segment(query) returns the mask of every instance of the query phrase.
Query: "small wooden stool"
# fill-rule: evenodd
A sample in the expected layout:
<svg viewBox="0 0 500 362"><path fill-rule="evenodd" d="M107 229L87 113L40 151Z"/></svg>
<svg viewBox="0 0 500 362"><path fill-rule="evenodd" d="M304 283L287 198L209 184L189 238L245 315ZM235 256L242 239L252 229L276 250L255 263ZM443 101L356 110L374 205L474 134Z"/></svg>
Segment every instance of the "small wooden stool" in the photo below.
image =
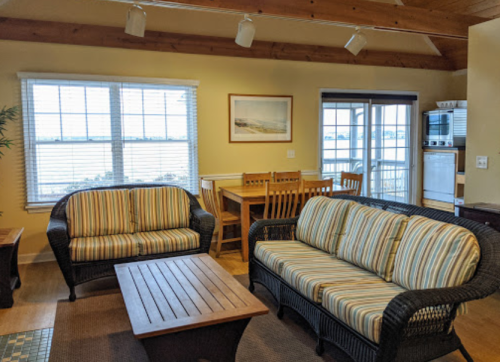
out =
<svg viewBox="0 0 500 362"><path fill-rule="evenodd" d="M18 269L18 249L21 236L24 230L23 228L13 228L11 229L0 229L0 308L10 308L13 304L13 290L19 288L21 285Z"/></svg>

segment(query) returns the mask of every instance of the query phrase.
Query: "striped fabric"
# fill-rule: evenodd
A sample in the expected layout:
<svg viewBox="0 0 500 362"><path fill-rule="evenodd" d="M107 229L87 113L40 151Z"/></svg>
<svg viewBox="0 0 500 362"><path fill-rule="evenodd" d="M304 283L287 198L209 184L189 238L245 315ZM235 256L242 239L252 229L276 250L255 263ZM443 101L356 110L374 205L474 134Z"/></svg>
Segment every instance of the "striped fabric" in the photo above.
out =
<svg viewBox="0 0 500 362"><path fill-rule="evenodd" d="M381 283L385 283L385 281L371 272L367 271L344 261L340 260L333 256L329 256L325 258L319 258L312 260L297 260L284 262L281 273L282 278L289 284L305 296L315 302L321 303L324 289L331 286L349 284L347 285Z"/></svg>
<svg viewBox="0 0 500 362"><path fill-rule="evenodd" d="M77 193L70 197L67 204L66 211L68 227L68 231L70 238L101 236L119 234L126 234L132 232L131 216L130 214L131 210L128 190L98 190Z"/></svg>
<svg viewBox="0 0 500 362"><path fill-rule="evenodd" d="M312 246L330 253L335 254L339 239L343 233L344 223L349 207L356 204L350 201L335 199L320 196L311 198L306 204L299 217L297 228L297 236L298 240L302 241Z"/></svg>
<svg viewBox="0 0 500 362"><path fill-rule="evenodd" d="M158 188L138 188L131 190L131 196L133 207L133 221L135 224L135 231L140 232L162 230L181 228L188 228L190 221L190 201L185 191L179 188L173 187L160 187Z"/></svg>
<svg viewBox="0 0 500 362"><path fill-rule="evenodd" d="M199 248L200 244L200 235L196 232L188 228L180 228L176 229L173 229L138 233L134 234L134 239L138 241L140 249L140 255L147 255L164 253L175 252Z"/></svg>
<svg viewBox="0 0 500 362"><path fill-rule="evenodd" d="M281 274L282 266L285 261L311 259L317 260L318 258L329 257L329 255L323 251L314 248L308 245L298 241L261 241L256 244L254 251L255 257L277 274Z"/></svg>
<svg viewBox="0 0 500 362"><path fill-rule="evenodd" d="M346 226L345 235L340 242L337 254L338 258L345 260L367 270L371 271L388 281L391 281L394 267L394 259L402 236L407 224L408 220L407 216L357 204L350 207L346 222Z"/></svg>
<svg viewBox="0 0 500 362"><path fill-rule="evenodd" d="M382 325L383 313L390 301L396 296L406 290L395 284L384 282L385 283L373 284L345 285L326 288L323 293L323 297L322 306L339 319L364 336L375 343L379 343Z"/></svg>
<svg viewBox="0 0 500 362"><path fill-rule="evenodd" d="M91 237L75 238L71 240L69 247L71 259L74 262L85 262L116 259L139 256L139 244L134 238L132 234L117 234L119 235L97 236Z"/></svg>
<svg viewBox="0 0 500 362"><path fill-rule="evenodd" d="M395 258L393 281L407 289L423 289L458 286L467 282L473 276L480 258L480 247L473 233L464 228L454 225L440 222L419 216L411 216L407 228L403 236Z"/></svg>

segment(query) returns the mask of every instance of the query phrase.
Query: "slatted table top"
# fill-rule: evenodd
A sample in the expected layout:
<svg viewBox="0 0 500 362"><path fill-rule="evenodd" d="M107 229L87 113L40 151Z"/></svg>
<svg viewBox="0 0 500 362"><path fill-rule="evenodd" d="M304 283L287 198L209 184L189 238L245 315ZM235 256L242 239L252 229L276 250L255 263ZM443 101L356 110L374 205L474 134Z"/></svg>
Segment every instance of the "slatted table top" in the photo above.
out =
<svg viewBox="0 0 500 362"><path fill-rule="evenodd" d="M139 339L243 319L268 313L268 309L255 297L206 253L186 256L115 265L115 269L134 334Z"/></svg>

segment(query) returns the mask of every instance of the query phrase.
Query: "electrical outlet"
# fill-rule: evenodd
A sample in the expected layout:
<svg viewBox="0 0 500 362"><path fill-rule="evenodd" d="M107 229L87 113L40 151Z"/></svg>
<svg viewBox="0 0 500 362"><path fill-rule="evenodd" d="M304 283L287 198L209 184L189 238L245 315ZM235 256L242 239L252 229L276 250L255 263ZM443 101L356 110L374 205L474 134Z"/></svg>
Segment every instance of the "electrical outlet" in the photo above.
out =
<svg viewBox="0 0 500 362"><path fill-rule="evenodd" d="M476 168L481 169L487 169L488 167L488 157L486 156L477 156L476 159Z"/></svg>
<svg viewBox="0 0 500 362"><path fill-rule="evenodd" d="M287 158L295 158L295 150L287 150Z"/></svg>

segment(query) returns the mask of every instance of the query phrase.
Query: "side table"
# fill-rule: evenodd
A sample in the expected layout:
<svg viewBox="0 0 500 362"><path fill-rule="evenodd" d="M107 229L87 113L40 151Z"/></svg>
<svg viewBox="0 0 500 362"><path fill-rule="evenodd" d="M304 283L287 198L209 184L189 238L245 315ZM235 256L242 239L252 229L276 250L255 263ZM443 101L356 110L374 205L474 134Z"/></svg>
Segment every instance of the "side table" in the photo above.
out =
<svg viewBox="0 0 500 362"><path fill-rule="evenodd" d="M24 230L23 228L12 228L10 229L0 229L0 308L10 308L13 304L13 290L19 288L21 285L18 269L18 249L21 237Z"/></svg>

